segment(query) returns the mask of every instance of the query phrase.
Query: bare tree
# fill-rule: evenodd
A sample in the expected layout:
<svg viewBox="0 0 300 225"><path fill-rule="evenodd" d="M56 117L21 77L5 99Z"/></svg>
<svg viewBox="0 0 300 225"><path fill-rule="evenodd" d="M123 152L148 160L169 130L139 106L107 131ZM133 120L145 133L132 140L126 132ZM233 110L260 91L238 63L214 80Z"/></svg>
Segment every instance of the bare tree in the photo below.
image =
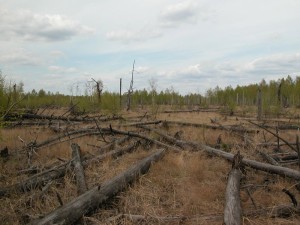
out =
<svg viewBox="0 0 300 225"><path fill-rule="evenodd" d="M133 92L133 77L135 65L135 61L134 59L132 71L132 75L131 79L130 86L127 93L127 111L129 111L131 107L131 95Z"/></svg>
<svg viewBox="0 0 300 225"><path fill-rule="evenodd" d="M95 79L91 78L96 84L96 88L98 103L101 104L101 96L103 89L103 84L102 80L99 79L97 82Z"/></svg>

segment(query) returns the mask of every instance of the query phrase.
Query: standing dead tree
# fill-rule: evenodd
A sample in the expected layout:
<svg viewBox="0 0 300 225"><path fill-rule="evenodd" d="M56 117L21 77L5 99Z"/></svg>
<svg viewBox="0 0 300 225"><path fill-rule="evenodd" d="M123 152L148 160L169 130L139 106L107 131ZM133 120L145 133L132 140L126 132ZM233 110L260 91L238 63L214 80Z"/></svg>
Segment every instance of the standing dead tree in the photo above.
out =
<svg viewBox="0 0 300 225"><path fill-rule="evenodd" d="M259 120L259 122L262 118L262 93L261 88L258 89L257 98L257 120Z"/></svg>
<svg viewBox="0 0 300 225"><path fill-rule="evenodd" d="M129 111L131 107L131 95L133 92L133 77L135 66L135 61L134 59L132 71L132 75L129 89L127 93L127 111Z"/></svg>
<svg viewBox="0 0 300 225"><path fill-rule="evenodd" d="M96 81L95 79L91 78L96 84L96 88L98 103L101 104L101 96L103 89L103 82L100 80Z"/></svg>

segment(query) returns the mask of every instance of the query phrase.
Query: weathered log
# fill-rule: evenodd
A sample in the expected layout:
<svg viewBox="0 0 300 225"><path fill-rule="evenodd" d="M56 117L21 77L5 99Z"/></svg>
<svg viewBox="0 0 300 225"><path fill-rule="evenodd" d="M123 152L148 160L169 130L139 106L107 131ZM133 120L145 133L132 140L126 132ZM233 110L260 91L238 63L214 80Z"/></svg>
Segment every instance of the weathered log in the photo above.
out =
<svg viewBox="0 0 300 225"><path fill-rule="evenodd" d="M13 192L26 192L40 187L44 185L50 181L61 178L61 177L65 176L67 167L72 163L72 159L62 164L44 171L43 172L30 177L25 180L10 186L2 188L0 188L0 197L3 196L7 195ZM98 162L102 160L106 157L112 156L113 157L132 150L136 145L136 143L135 143L131 145L130 146L117 149L99 156L84 158L82 164L85 168L90 162L96 161Z"/></svg>
<svg viewBox="0 0 300 225"><path fill-rule="evenodd" d="M50 181L64 176L65 175L65 171L67 167L70 163L72 161L68 161L68 162L62 164L56 167L50 169L43 172L30 177L25 180L13 185L7 187L1 188L0 189L0 197L8 194L14 192L26 192L44 185Z"/></svg>
<svg viewBox="0 0 300 225"><path fill-rule="evenodd" d="M258 162L254 160L243 158L242 163L243 165L259 170L274 174L277 174L284 177L289 177L298 180L300 180L300 172L292 169L280 166L277 166L264 163ZM191 143L192 145L209 153L226 159L230 161L232 161L234 156L230 153L225 152L221 150L215 149L211 147L201 144Z"/></svg>
<svg viewBox="0 0 300 225"><path fill-rule="evenodd" d="M181 152L181 150L173 146L171 146L157 140L152 139L146 136L136 133L130 131L126 131L116 130L111 127L110 128L111 133L126 135L128 136L135 137L146 140L150 142L158 145L159 146L164 148L173 150L177 152Z"/></svg>
<svg viewBox="0 0 300 225"><path fill-rule="evenodd" d="M161 136L167 141L183 149L189 145L185 142L183 141L181 141L171 136L167 135L160 131L159 130L148 127L146 126L140 125L137 127L140 127L146 130L154 132L160 135Z"/></svg>
<svg viewBox="0 0 300 225"><path fill-rule="evenodd" d="M254 133L257 131L253 129L247 129L242 127L238 127L234 125L230 126L226 126L220 125L222 126L218 125L219 126L205 124L193 123L187 122L175 121L165 120L164 122L168 124L172 124L182 126L186 126L199 127L208 129L219 130L223 130L235 132L242 133Z"/></svg>
<svg viewBox="0 0 300 225"><path fill-rule="evenodd" d="M81 153L79 145L75 143L73 143L71 144L72 152L72 157L73 159L72 164L74 168L74 173L75 173L77 189L79 195L82 194L87 191L87 185L86 185L84 172L81 160Z"/></svg>
<svg viewBox="0 0 300 225"><path fill-rule="evenodd" d="M257 150L260 155L269 163L273 165L279 166L280 164L273 158L264 152L259 150Z"/></svg>
<svg viewBox="0 0 300 225"><path fill-rule="evenodd" d="M264 163L258 162L254 160L243 158L242 162L243 164L244 165L252 168L270 173L277 174L281 176L288 177L298 180L300 180L300 173L299 171L284 167L280 166L276 166ZM196 150L197 150L201 149L210 154L216 155L220 157L224 158L230 161L233 161L234 155L230 153L225 152L221 150L210 147L206 145L194 142L186 141L181 140L179 141L175 139L174 142L183 143L192 147Z"/></svg>
<svg viewBox="0 0 300 225"><path fill-rule="evenodd" d="M274 136L282 141L287 145L293 150L296 152L297 152L297 149L287 141L281 137L277 134L271 131L262 125L252 122L254 121L248 120L246 120L250 123L257 126L262 129L263 129Z"/></svg>
<svg viewBox="0 0 300 225"><path fill-rule="evenodd" d="M144 174L148 171L150 167L152 162L156 161L163 156L164 150L161 149L157 151L149 156L145 158L132 167L126 171L118 175L112 179L104 183L100 186L97 186L88 191L64 205L51 212L43 218L30 223L31 225L54 224L71 224L77 221L84 215L91 213L92 211L124 189L138 178L140 174Z"/></svg>
<svg viewBox="0 0 300 225"><path fill-rule="evenodd" d="M225 199L224 220L224 224L227 225L237 225L241 224L242 213L240 195L240 182L242 174L241 175L240 167L242 158L239 152L234 156L233 164L232 165L232 169L229 174L226 190Z"/></svg>
<svg viewBox="0 0 300 225"><path fill-rule="evenodd" d="M142 122L132 123L121 125L124 127L129 126L133 126L148 125L156 125L161 123L162 121L160 120L158 121L154 121Z"/></svg>

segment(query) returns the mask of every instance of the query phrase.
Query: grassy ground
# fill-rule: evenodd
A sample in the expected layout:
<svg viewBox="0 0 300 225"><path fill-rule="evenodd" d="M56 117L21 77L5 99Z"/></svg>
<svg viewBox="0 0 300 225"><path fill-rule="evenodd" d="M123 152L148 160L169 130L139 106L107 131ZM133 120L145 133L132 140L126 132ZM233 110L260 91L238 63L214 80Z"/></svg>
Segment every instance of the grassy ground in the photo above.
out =
<svg viewBox="0 0 300 225"><path fill-rule="evenodd" d="M144 175L125 191L121 193L110 202L99 209L92 215L88 215L84 217L85 224L221 224L223 220L204 220L202 216L209 216L222 215L224 209L226 182L231 166L226 160L210 156L201 151L184 151L180 153L168 151L162 160L153 164L148 174ZM61 197L63 203L71 201L77 194L74 176L70 170L65 177L47 185L47 190L35 190L24 194L16 193L8 197L0 198L0 224L26 224L29 220L44 215L60 206L57 195ZM260 208L273 207L277 205L290 203L288 196L282 192L283 187L289 190L300 200L300 195L295 186L296 181L250 169L247 169L242 181L241 198L243 211L250 211ZM27 168L27 157L22 148L31 141L40 142L56 135L51 129L44 127L23 127L11 129L2 129L0 149L7 146L10 154L9 159L1 159L0 166L0 187L8 186L26 178L28 175L18 173ZM247 148L240 145L244 142L241 137L232 132L194 127L172 125L167 129L160 124L155 127L173 135L180 130L182 134L180 138L214 146L220 134L224 145L229 146L226 150L235 153L239 150L244 157L264 161L255 151L258 143L268 140L275 142L276 138L260 130L250 136L254 141L252 146ZM123 171L158 148L158 146L148 145L142 145L132 153L125 155L116 159L107 157L103 162L90 164L85 170L86 180L89 188L98 185ZM79 144L84 155L97 154L100 150L91 145L103 146L106 144L101 137L91 136L64 142L60 144L42 148L34 153L32 164L40 168L63 160L68 160L71 156L70 143L75 142ZM222 115L218 113L196 112L192 113L164 113L156 115L156 119L186 122L211 124L212 119L223 125L237 125L258 129L246 122L240 117ZM243 218L243 224L299 224L299 215L288 218L271 218L267 216ZM280 131L280 135L289 141L295 141L295 136L299 131ZM189 220L179 220L168 222L164 220L152 219L168 216L182 216L194 219ZM135 221L126 217L120 217L119 214L129 214L146 216L146 221ZM144 115L145 111L139 112L123 113L123 117L133 119L137 116ZM111 123L117 128L131 130L137 129L132 127L122 127L123 122L116 121ZM274 148L268 148L263 150L274 154ZM102 123L100 127L107 127L109 123ZM157 137L157 135L150 133L148 137ZM106 142L111 140L115 137L107 137ZM284 147L281 151L288 152L288 148ZM297 165L291 167L298 170ZM77 126L89 126L87 124ZM63 113L62 109L58 114Z"/></svg>

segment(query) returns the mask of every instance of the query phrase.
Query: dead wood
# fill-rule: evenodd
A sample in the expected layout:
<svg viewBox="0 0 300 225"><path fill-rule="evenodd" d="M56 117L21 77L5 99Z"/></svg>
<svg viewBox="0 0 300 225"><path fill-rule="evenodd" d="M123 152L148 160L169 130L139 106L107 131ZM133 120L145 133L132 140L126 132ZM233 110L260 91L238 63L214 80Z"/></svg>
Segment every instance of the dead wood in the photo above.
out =
<svg viewBox="0 0 300 225"><path fill-rule="evenodd" d="M64 176L65 176L67 168L70 166L73 160L71 160L62 164L49 169L42 172L38 174L36 174L20 182L10 186L6 187L0 188L0 197L8 195L11 193L16 192L26 192L40 187L53 180L58 179ZM125 153L130 151L135 147L137 146L137 142L132 144L127 147L120 148L102 155L84 158L82 160L82 164L85 168L89 163L94 162L98 162L109 156L114 157L119 156Z"/></svg>
<svg viewBox="0 0 300 225"><path fill-rule="evenodd" d="M56 167L50 169L43 172L30 177L18 183L7 187L1 188L0 189L0 197L7 195L14 192L26 192L37 188L46 184L50 181L57 179L64 176L65 174L66 168L70 165L71 161L62 164Z"/></svg>
<svg viewBox="0 0 300 225"><path fill-rule="evenodd" d="M108 152L94 157L91 157L83 161L82 164L84 166L86 166L91 163L95 162L99 162L108 157L112 157L115 158L124 154L125 153L133 151L140 143L138 142L136 142L130 145L125 147L121 147L119 148Z"/></svg>
<svg viewBox="0 0 300 225"><path fill-rule="evenodd" d="M132 123L121 125L124 127L130 126L134 126L149 125L156 125L161 123L162 121L160 120L158 121L154 121L142 122Z"/></svg>
<svg viewBox="0 0 300 225"><path fill-rule="evenodd" d="M243 158L242 162L243 164L244 165L252 168L270 173L277 174L284 177L289 177L298 180L300 180L300 172L289 168L284 168L286 167L272 165L264 163L258 162L254 160ZM203 150L209 153L226 159L230 161L232 161L234 156L233 154L225 152L221 150L215 149L211 147L201 144L190 143L194 146L197 146L198 148Z"/></svg>
<svg viewBox="0 0 300 225"><path fill-rule="evenodd" d="M177 152L180 152L181 150L173 146L171 146L159 141L137 133L129 131L125 131L117 130L113 129L110 125L110 130L112 134L120 134L138 138L143 139L150 142L155 144L161 147L165 147L164 148L173 150Z"/></svg>
<svg viewBox="0 0 300 225"><path fill-rule="evenodd" d="M240 168L242 161L242 157L239 151L233 158L232 169L229 174L226 190L225 199L224 220L224 224L227 225L237 225L241 224L242 213L240 195L240 182L242 174L241 173Z"/></svg>
<svg viewBox="0 0 300 225"><path fill-rule="evenodd" d="M72 166L74 167L74 171L76 179L77 190L79 195L82 194L87 191L87 185L86 185L84 172L81 160L81 151L79 145L75 143L73 143L71 144L72 154L72 159L73 157Z"/></svg>
<svg viewBox="0 0 300 225"><path fill-rule="evenodd" d="M264 163L258 162L254 160L243 158L242 160L242 164L251 168L263 171L270 173L277 174L284 177L289 177L298 180L300 180L300 172L289 168L284 168L286 167L272 165ZM217 149L210 147L206 145L194 142L179 140L181 141L175 140L174 139L174 143L183 143L190 146L196 150L201 149L210 154L219 156L220 157L224 158L230 161L233 161L234 155L230 153Z"/></svg>
<svg viewBox="0 0 300 225"><path fill-rule="evenodd" d="M171 143L183 149L188 146L186 142L182 141L179 140L160 131L159 130L148 127L146 126L140 125L137 127L140 127L146 130L154 132L158 134L164 138L162 139L164 139L170 143Z"/></svg>
<svg viewBox="0 0 300 225"><path fill-rule="evenodd" d="M279 166L280 164L273 158L264 152L259 150L257 150L260 155L269 163L273 165Z"/></svg>
<svg viewBox="0 0 300 225"><path fill-rule="evenodd" d="M82 216L90 213L124 189L138 178L140 174L145 174L149 169L152 163L152 162L156 161L162 157L164 150L161 149L157 151L149 156L145 158L132 167L126 171L118 175L112 179L104 183L100 186L97 186L88 191L74 199L70 202L62 206L51 212L42 219L36 220L30 223L31 225L54 224L72 224L82 217Z"/></svg>
<svg viewBox="0 0 300 225"><path fill-rule="evenodd" d="M287 141L281 137L277 134L264 127L265 126L252 122L254 121L248 120L247 120L248 122L259 127L263 129L269 133L273 135L282 141L286 144L293 150L296 152L297 152L297 149Z"/></svg>
<svg viewBox="0 0 300 225"><path fill-rule="evenodd" d="M224 126L219 124L218 126L205 124L193 123L185 122L175 121L165 120L164 122L173 125L171 124L182 126L188 126L204 128L218 130L223 130L235 132L242 133L254 133L257 131L253 129L248 129L241 127L239 127L235 125L228 126Z"/></svg>
<svg viewBox="0 0 300 225"><path fill-rule="evenodd" d="M217 112L221 109L219 108L198 108L200 109L188 110L167 110L160 112L163 113L187 113L192 112L190 113L197 112Z"/></svg>

